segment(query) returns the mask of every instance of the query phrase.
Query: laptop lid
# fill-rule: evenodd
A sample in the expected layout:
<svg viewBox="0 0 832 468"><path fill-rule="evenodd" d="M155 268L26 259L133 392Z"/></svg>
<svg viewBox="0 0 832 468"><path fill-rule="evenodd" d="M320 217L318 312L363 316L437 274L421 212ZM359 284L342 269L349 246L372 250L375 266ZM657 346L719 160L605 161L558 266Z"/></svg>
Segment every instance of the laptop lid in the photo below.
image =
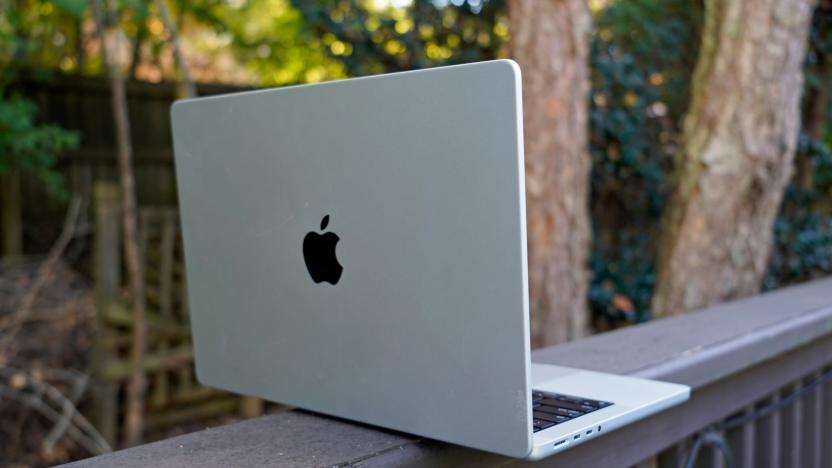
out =
<svg viewBox="0 0 832 468"><path fill-rule="evenodd" d="M176 168L185 246L191 318L198 378L207 385L372 424L517 457L526 456L531 450L530 365L520 79L518 67L512 61L502 60L176 102L172 109Z"/></svg>

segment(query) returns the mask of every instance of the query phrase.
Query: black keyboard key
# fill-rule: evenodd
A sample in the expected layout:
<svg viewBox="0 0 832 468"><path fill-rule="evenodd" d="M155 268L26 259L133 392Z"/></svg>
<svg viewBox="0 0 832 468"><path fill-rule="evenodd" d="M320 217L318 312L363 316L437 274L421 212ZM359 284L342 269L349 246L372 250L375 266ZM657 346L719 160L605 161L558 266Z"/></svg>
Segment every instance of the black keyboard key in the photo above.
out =
<svg viewBox="0 0 832 468"><path fill-rule="evenodd" d="M555 407L553 406L541 405L534 409L535 413L540 412L550 413L556 415L566 416L571 418L579 416L583 414L582 412L564 408Z"/></svg>
<svg viewBox="0 0 832 468"><path fill-rule="evenodd" d="M538 428L543 429L554 426L556 424L553 422L538 419L534 419L533 421L533 425Z"/></svg>
<svg viewBox="0 0 832 468"><path fill-rule="evenodd" d="M577 404L581 404L584 400L585 399L563 395L555 395L553 398L558 400Z"/></svg>
<svg viewBox="0 0 832 468"><path fill-rule="evenodd" d="M593 400L584 399L582 400L581 400L580 404L591 406L597 408L595 409L603 407L603 402L601 402Z"/></svg>
<svg viewBox="0 0 832 468"><path fill-rule="evenodd" d="M536 419L550 422L555 423L559 423L564 422L569 418L563 419L566 417L545 413L539 412L535 412L533 416Z"/></svg>
<svg viewBox="0 0 832 468"><path fill-rule="evenodd" d="M572 402L563 400L555 399L545 398L540 401L543 405L558 407L572 410L577 411L584 413L595 410L590 407L583 407L579 404Z"/></svg>
<svg viewBox="0 0 832 468"><path fill-rule="evenodd" d="M532 392L533 402L532 404L533 408L534 432L565 422L583 415L612 405L612 403L573 396L534 391Z"/></svg>
<svg viewBox="0 0 832 468"><path fill-rule="evenodd" d="M585 405L594 407L598 409L609 406L613 403L593 400L585 398L566 395L552 395L551 398L563 401L574 403L581 405Z"/></svg>

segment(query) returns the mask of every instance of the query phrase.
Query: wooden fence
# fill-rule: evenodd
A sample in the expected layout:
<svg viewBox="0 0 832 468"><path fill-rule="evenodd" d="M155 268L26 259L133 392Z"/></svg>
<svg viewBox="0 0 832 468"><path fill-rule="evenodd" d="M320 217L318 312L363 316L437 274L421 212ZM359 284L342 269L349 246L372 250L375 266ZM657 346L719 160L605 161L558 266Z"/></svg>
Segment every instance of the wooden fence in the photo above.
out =
<svg viewBox="0 0 832 468"><path fill-rule="evenodd" d="M177 209L170 207L141 207L139 211L139 235L146 285L145 301L148 327L147 353L143 367L148 376L146 426L148 430L239 412L244 417L256 416L262 412L262 403L258 400L238 396L201 386L195 380L193 372L193 356L189 326L184 262ZM97 314L93 361L95 421L100 433L113 445L117 442L122 411L121 396L130 372L128 355L131 326L130 306L124 294L119 193L116 184L100 182L95 187L95 275Z"/></svg>
<svg viewBox="0 0 832 468"><path fill-rule="evenodd" d="M77 131L81 138L79 148L60 155L57 169L64 177L68 191L91 199L95 181L115 181L117 177L116 147L108 83L104 78L57 75L52 79L44 81L27 79L17 84L16 89L37 104L39 122L55 124L67 129ZM176 206L176 192L173 165L169 109L176 96L176 85L172 83L153 83L130 81L126 87L132 138L134 149L134 166L138 203L147 206ZM3 228L5 238L13 239L21 235L41 247L57 235L66 208L65 203L48 193L42 182L26 174L20 174L19 188L3 180ZM209 95L239 91L245 88L215 85L199 85L199 95ZM7 246L4 253L21 253L9 251Z"/></svg>

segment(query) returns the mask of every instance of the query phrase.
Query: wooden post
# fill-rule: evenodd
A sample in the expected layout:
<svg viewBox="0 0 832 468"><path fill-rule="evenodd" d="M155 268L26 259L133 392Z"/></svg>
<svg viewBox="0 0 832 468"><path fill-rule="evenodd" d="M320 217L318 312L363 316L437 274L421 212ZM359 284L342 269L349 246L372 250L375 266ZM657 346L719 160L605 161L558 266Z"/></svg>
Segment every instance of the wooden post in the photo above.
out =
<svg viewBox="0 0 832 468"><path fill-rule="evenodd" d="M178 373L178 378L179 382L177 392L177 398L185 396L191 392L193 380L193 366L183 366ZM181 298L180 313L181 314L180 319L190 327L188 303L187 278L185 274L183 274L179 289L179 293ZM184 259L182 259L182 267L184 271Z"/></svg>
<svg viewBox="0 0 832 468"><path fill-rule="evenodd" d="M132 298L132 324L129 359L132 371L128 381L126 393L125 428L125 445L130 446L137 445L142 439L146 378L142 366L147 345L147 326L145 312L145 290L137 234L135 179L132 166L133 150L125 84L119 65L112 54L108 53L107 26L105 19L110 17L109 3L106 8L102 0L95 0L92 2L97 35L101 43L100 53L110 79L111 99L116 138L121 194L121 209L123 228L125 262L129 286ZM120 24L116 21L112 26L117 34L120 30Z"/></svg>
<svg viewBox="0 0 832 468"><path fill-rule="evenodd" d="M263 400L255 397L248 396L244 396L241 400L240 405L240 412L242 417L247 418L251 418L259 416L263 414L263 410L264 404Z"/></svg>
<svg viewBox="0 0 832 468"><path fill-rule="evenodd" d="M114 380L105 377L104 373L109 362L114 358L113 335L107 323L107 315L117 302L121 285L120 251L120 201L118 185L110 182L98 182L95 187L94 195L95 215L95 237L94 248L95 260L96 322L92 360L94 377L96 381L93 386L94 396L93 400L95 424L100 433L111 446L115 446L117 439L117 386Z"/></svg>
<svg viewBox="0 0 832 468"><path fill-rule="evenodd" d="M23 251L22 244L22 229L20 183L20 172L16 169L11 169L7 174L3 175L0 184L2 187L2 220L3 236L2 243L4 257L16 257L22 255Z"/></svg>
<svg viewBox="0 0 832 468"><path fill-rule="evenodd" d="M164 320L173 320L172 303L173 288L172 290L176 220L169 209L158 213L161 223L161 233L158 288L159 294L159 313ZM169 393L169 371L161 371L154 376L153 393L152 400L155 406L160 407L168 403ZM157 342L157 348L160 352L168 349L171 343L163 337ZM148 253L145 245L143 256L146 265ZM143 233L140 238L147 239L148 233ZM145 232L149 227L149 223L145 223ZM146 267L143 271L147 272Z"/></svg>

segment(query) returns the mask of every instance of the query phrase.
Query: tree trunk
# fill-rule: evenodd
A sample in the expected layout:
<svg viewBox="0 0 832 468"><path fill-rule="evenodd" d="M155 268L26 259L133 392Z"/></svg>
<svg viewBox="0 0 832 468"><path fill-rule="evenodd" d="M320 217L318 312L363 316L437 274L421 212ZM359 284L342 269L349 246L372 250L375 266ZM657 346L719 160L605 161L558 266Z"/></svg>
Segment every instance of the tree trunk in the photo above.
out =
<svg viewBox="0 0 832 468"><path fill-rule="evenodd" d="M102 6L102 0L95 0L93 4L101 47L103 61L107 70L111 90L112 110L115 123L120 185L121 189L122 215L125 260L132 301L132 327L130 351L130 374L127 387L127 398L125 420L125 445L132 446L141 442L143 429L144 405L146 378L142 365L144 360L147 343L147 328L145 309L144 279L137 236L135 185L132 166L132 146L124 78L114 58L114 54L109 53L105 26L107 8Z"/></svg>
<svg viewBox="0 0 832 468"><path fill-rule="evenodd" d="M587 292L589 275L587 265L591 234L588 207L590 159L588 150L589 62L591 16L585 0L559 0L529 1L513 0L508 3L511 53L522 69L524 117L530 300L533 346L551 345L586 334L588 323Z"/></svg>
<svg viewBox="0 0 832 468"><path fill-rule="evenodd" d="M75 43L75 55L76 65L75 74L83 76L86 59L86 53L84 39L83 19L79 18L74 18L73 22L75 37L74 35Z"/></svg>
<svg viewBox="0 0 832 468"><path fill-rule="evenodd" d="M799 103L803 84L802 68L814 0L705 0L705 21L698 61L693 76L690 107L683 124L682 148L673 192L665 216L659 254L657 283L652 306L655 315L675 314L758 292L770 254L773 221L791 174L800 123Z"/></svg>
<svg viewBox="0 0 832 468"><path fill-rule="evenodd" d="M182 95L187 98L196 97L197 94L196 87L191 77L189 67L185 59L182 49L177 27L171 17L166 0L157 0L156 4L158 8L160 16L169 34L171 44L173 48L174 56L179 69L180 78L179 83L182 88Z"/></svg>
<svg viewBox="0 0 832 468"><path fill-rule="evenodd" d="M141 61L141 49L147 33L147 29L144 22L140 22L137 26L136 36L132 45L130 64L127 74L129 78L134 80L137 79L136 73Z"/></svg>

